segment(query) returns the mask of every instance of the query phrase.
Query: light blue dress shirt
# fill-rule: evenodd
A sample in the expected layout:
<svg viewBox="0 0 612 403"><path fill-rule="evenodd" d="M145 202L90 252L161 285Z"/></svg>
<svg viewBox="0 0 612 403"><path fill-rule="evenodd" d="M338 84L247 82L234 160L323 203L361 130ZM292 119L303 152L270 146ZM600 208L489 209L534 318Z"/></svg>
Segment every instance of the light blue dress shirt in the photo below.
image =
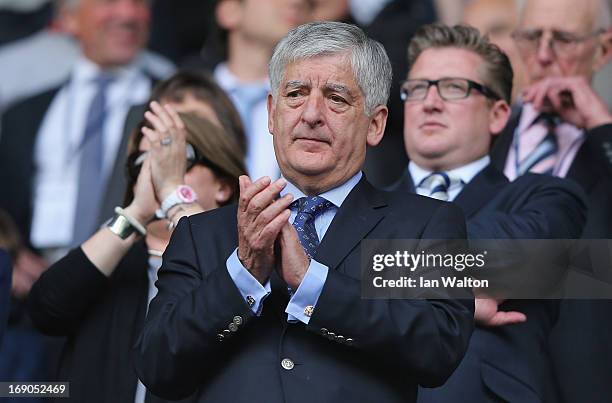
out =
<svg viewBox="0 0 612 403"><path fill-rule="evenodd" d="M285 311L288 315L288 321L300 321L307 324L311 318L304 313L307 306L315 307L326 280L329 268L316 260L312 259L305 275L298 289L293 292ZM263 301L271 293L270 281L268 280L265 285L261 285L248 271L242 264L238 258L236 248L227 260L226 265L228 272L245 300L252 299L256 302L250 307L256 315L260 315L263 307ZM362 173L358 172L342 185L319 195L332 203L333 206L315 218L314 224L318 237L322 241L332 221L345 199L362 177ZM295 200L307 196L292 184L288 183L281 193L281 197L289 193L293 195ZM289 220L292 224L297 214L297 209L292 209Z"/></svg>

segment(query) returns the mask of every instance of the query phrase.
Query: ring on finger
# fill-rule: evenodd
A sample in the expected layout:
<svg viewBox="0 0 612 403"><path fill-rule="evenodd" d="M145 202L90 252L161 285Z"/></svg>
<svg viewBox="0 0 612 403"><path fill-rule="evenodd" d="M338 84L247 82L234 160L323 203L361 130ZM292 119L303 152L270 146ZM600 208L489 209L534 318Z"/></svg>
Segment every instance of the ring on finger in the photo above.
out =
<svg viewBox="0 0 612 403"><path fill-rule="evenodd" d="M160 144L163 146L169 146L172 142L172 138L170 137L165 137L160 140Z"/></svg>

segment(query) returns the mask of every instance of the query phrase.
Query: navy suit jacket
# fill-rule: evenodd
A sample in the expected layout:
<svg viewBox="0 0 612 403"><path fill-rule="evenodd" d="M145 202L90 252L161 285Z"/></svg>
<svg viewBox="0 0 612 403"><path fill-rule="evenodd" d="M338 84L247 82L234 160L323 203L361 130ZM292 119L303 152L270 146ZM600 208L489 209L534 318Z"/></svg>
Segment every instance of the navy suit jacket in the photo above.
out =
<svg viewBox="0 0 612 403"><path fill-rule="evenodd" d="M556 301L508 300L500 305L500 310L524 312L528 322L500 327L476 327L466 355L460 366L443 387L434 389L421 389L418 402L442 403L503 401L512 402L554 402L556 391L548 354L548 335L557 317L558 305ZM511 183L501 172L489 165L473 178L462 190L454 201L463 211L466 216L469 239L527 239L578 238L584 225L585 207L583 194L579 187L569 181L540 175L528 174ZM397 186L405 191L414 192L415 188L411 177L407 172Z"/></svg>
<svg viewBox="0 0 612 403"><path fill-rule="evenodd" d="M567 300L561 302L559 319L551 334L551 351L554 367L561 393L560 401L566 403L581 401L593 403L606 403L612 395L612 383L609 376L612 372L612 325L612 300ZM585 133L585 140L575 157L566 176L580 185L587 196L587 218L582 238L587 239L612 239L612 123L591 129ZM519 112L508 124L496 141L491 152L492 164L503 170L513 139L514 132L520 120ZM592 266L587 255L585 260L578 263L588 271ZM605 275L604 281L610 281L610 273L596 273L588 273L594 276Z"/></svg>
<svg viewBox="0 0 612 403"><path fill-rule="evenodd" d="M151 304L143 332L134 351L138 376L148 388L161 397L174 398L185 396L201 387L201 402L371 402L415 402L418 384L439 385L447 379L462 358L473 327L473 300L361 300L360 243L363 239L452 239L465 237L464 219L459 209L452 205L413 195L397 198L391 194L374 189L364 178L351 192L335 216L317 251L317 259L330 269L317 305L308 325L288 322L284 310L289 298L286 285L274 272L271 277L272 293L265 299L261 316L254 315L228 274L225 261L237 246L236 205L181 219L165 252L157 286L160 291ZM220 342L217 337L238 316L241 323L237 331ZM290 358L296 365L290 370L284 369L280 362L285 358ZM354 339L350 345L343 341L348 338ZM417 246L425 248L425 240Z"/></svg>
<svg viewBox="0 0 612 403"><path fill-rule="evenodd" d="M7 325L10 305L10 295L12 275L12 269L11 260L6 250L0 249L0 345Z"/></svg>

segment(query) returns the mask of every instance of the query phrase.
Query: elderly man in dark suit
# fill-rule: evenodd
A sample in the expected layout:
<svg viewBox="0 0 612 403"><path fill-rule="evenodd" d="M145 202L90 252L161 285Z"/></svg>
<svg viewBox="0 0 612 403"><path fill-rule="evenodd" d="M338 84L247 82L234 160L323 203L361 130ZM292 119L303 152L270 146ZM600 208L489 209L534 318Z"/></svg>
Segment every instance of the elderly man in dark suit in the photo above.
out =
<svg viewBox="0 0 612 403"><path fill-rule="evenodd" d="M200 388L203 402L267 402L415 402L418 383L432 386L443 383L461 360L474 324L472 300L386 300L361 298L360 241L367 239L460 238L464 236L463 217L455 206L409 194L401 199L372 187L361 173L366 147L376 145L382 138L386 122L391 70L384 48L356 27L343 23L330 22L305 24L290 32L277 47L270 63L271 93L268 97L269 125L283 177L273 183L266 177L254 181L242 176L240 204L180 220L166 251L157 286L160 291L150 306L146 323L135 349L137 374L144 384L158 396L178 399Z"/></svg>
<svg viewBox="0 0 612 403"><path fill-rule="evenodd" d="M508 57L471 27L432 25L418 31L409 46L410 71L402 87L405 116L404 136L410 164L398 186L406 191L456 203L466 215L469 239L519 239L578 238L583 227L585 206L578 186L560 179L532 174L510 183L502 172L491 166L488 152L492 138L504 128L510 114L509 104L512 90L512 70ZM475 318L477 325L464 360L445 385L435 389L423 389L419 395L419 402L555 402L555 388L546 347L550 330L555 321L558 304L552 301L478 299L477 293Z"/></svg>
<svg viewBox="0 0 612 403"><path fill-rule="evenodd" d="M516 113L496 142L491 153L492 163L513 180L526 172L539 172L570 179L581 185L587 195L588 209L583 239L612 239L612 116L608 107L591 85L594 74L607 64L612 56L611 11L609 1L593 0L582 1L579 8L572 0L530 0L525 2L519 20L519 25L513 36L524 63L529 82L516 109ZM552 334L552 353L563 402L587 401L592 402L607 402L612 394L612 384L608 375L612 372L612 348L609 341L612 336L612 300L562 301L559 321ZM597 275L590 267L592 262L584 261L587 276ZM536 119L543 111L554 118L545 121Z"/></svg>

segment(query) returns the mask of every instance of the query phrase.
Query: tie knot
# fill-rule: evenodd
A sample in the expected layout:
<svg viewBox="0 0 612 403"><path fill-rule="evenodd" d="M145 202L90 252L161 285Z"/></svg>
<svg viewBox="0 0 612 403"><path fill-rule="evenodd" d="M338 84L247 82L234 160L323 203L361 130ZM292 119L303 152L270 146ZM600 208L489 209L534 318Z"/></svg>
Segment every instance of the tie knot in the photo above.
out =
<svg viewBox="0 0 612 403"><path fill-rule="evenodd" d="M106 86L107 88L109 84L111 84L114 79L113 75L109 73L102 72L95 77L93 81L99 89L106 89Z"/></svg>
<svg viewBox="0 0 612 403"><path fill-rule="evenodd" d="M441 200L448 200L448 190L452 187L461 184L461 180L457 178L450 176L445 172L433 172L422 180L417 187L429 190L429 197L435 198Z"/></svg>
<svg viewBox="0 0 612 403"><path fill-rule="evenodd" d="M546 112L542 112L535 119L533 124L541 123L545 125L549 130L559 125L560 121L560 117L557 115L552 113Z"/></svg>
<svg viewBox="0 0 612 403"><path fill-rule="evenodd" d="M314 196L312 197L304 197L300 198L291 204L298 209L298 213L309 214L316 216L330 208L333 204L321 196Z"/></svg>

